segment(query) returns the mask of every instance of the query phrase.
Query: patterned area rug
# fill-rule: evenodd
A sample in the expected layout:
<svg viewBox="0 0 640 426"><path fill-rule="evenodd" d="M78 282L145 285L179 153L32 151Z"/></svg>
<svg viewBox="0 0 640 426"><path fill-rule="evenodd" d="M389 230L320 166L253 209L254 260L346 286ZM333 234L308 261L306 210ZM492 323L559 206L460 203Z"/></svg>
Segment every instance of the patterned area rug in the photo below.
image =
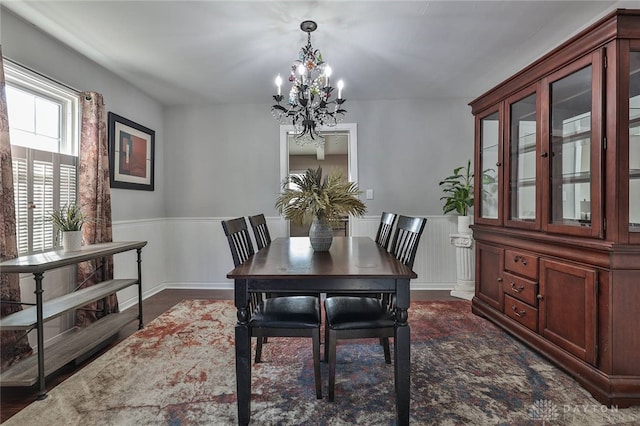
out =
<svg viewBox="0 0 640 426"><path fill-rule="evenodd" d="M44 401L36 401L3 424L9 425L237 425L235 389L234 328L237 313L231 302L191 300L180 303L52 390ZM409 311L412 336L411 425L571 425L640 424L640 407L625 409L606 408L597 402L571 378L487 321L472 314L469 302L413 302ZM339 341L335 403L326 401L328 367L322 364L324 400L316 400L314 391L310 339L270 338L264 349L263 362L252 367L252 425L394 425L393 368L385 364L381 346L375 341Z"/></svg>

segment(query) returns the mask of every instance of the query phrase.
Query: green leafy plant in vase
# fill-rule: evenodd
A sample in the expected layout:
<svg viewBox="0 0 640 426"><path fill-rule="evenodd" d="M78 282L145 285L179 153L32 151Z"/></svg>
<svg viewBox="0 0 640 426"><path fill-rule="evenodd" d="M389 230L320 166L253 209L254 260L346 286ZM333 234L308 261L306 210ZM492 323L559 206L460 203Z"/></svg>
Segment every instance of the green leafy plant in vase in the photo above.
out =
<svg viewBox="0 0 640 426"><path fill-rule="evenodd" d="M333 231L331 223L348 215L361 216L366 212L366 205L357 197L361 192L355 182L349 182L340 172L333 172L323 178L321 166L316 169L309 168L301 175L292 174L282 182L282 191L276 201L275 206L281 215L295 224L302 224L311 220L311 227L309 233L312 247L316 251L325 251L329 250L333 237Z"/></svg>
<svg viewBox="0 0 640 426"><path fill-rule="evenodd" d="M83 214L79 205L75 203L69 203L55 210L50 214L49 219L58 229L62 234L62 245L65 252L76 251L80 250L82 239L82 226L89 221Z"/></svg>
<svg viewBox="0 0 640 426"><path fill-rule="evenodd" d="M458 213L458 233L470 233L469 227L470 221L469 211L474 205L474 194L473 181L474 175L471 169L471 160L468 160L467 165L454 168L453 174L438 183L442 188L444 195L439 199L444 200L443 211L446 214L452 212Z"/></svg>

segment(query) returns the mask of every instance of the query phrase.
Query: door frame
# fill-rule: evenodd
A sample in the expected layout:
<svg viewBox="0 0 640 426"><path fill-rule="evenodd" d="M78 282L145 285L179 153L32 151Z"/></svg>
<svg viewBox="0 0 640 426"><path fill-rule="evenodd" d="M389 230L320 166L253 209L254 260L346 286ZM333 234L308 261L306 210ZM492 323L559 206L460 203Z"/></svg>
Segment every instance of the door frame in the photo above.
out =
<svg viewBox="0 0 640 426"><path fill-rule="evenodd" d="M348 151L348 180L351 182L358 182L357 157L357 123L340 123L335 126L331 127L324 126L319 128L320 133L343 132L349 132ZM294 125L280 125L280 175L279 188L281 184L288 175L289 165L288 141L287 134L294 131ZM287 235L289 235L289 227L286 225ZM349 226L349 233L351 233L351 226Z"/></svg>

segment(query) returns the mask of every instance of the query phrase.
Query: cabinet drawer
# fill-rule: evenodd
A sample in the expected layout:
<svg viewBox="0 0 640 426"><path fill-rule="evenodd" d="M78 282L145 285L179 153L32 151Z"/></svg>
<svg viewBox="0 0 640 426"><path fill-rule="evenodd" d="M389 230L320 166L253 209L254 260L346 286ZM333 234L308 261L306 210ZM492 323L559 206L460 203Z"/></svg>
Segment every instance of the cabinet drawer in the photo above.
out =
<svg viewBox="0 0 640 426"><path fill-rule="evenodd" d="M508 295L504 295L505 299L504 307L506 315L534 331L537 332L538 316L538 311L537 309L514 298Z"/></svg>
<svg viewBox="0 0 640 426"><path fill-rule="evenodd" d="M505 271L504 276L503 289L505 293L532 306L537 306L538 283L524 278L519 277Z"/></svg>
<svg viewBox="0 0 640 426"><path fill-rule="evenodd" d="M505 257L504 262L506 270L537 280L538 276L538 265L539 257L533 254L506 249L505 252Z"/></svg>

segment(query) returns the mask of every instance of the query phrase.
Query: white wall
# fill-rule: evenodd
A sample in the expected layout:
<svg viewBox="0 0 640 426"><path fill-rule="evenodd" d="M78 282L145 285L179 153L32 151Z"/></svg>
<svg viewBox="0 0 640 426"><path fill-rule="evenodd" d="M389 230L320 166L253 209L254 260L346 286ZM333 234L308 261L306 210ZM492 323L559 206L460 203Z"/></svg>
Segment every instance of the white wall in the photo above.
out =
<svg viewBox="0 0 640 426"><path fill-rule="evenodd" d="M111 111L151 129L155 130L155 192L125 190L117 189L112 190L112 199L113 221L164 217L164 191L163 107L149 96L100 66L62 44L45 35L29 24L2 8L0 27L3 55L6 57L81 91L95 91L103 94L107 111Z"/></svg>
<svg viewBox="0 0 640 426"><path fill-rule="evenodd" d="M263 212L268 215L275 214L274 203L280 188L279 179L279 126L269 113L269 104L261 105L215 105L170 107L165 109L165 146L167 182L166 187L165 211L168 218L191 217L240 216Z"/></svg>
<svg viewBox="0 0 640 426"><path fill-rule="evenodd" d="M390 209L394 211L409 214L437 215L442 213L441 191L438 184L440 180L450 175L454 167L466 164L466 160L473 157L474 120L467 103L472 99L449 98L442 99L354 102L349 106L347 119L358 123L358 180L361 188L373 188L375 199L367 201L368 213L378 215L383 211Z"/></svg>
<svg viewBox="0 0 640 426"><path fill-rule="evenodd" d="M270 104L256 105L218 105L169 107L165 111L165 146L167 182L166 217L233 217L263 212L268 215L276 215L274 203L279 191L279 124L269 114ZM431 100L351 102L346 121L358 123L358 181L361 189L374 188L374 199L366 201L369 214L378 215L385 210L436 216L442 212L441 192L438 182L473 155L473 119L466 99L437 99Z"/></svg>

